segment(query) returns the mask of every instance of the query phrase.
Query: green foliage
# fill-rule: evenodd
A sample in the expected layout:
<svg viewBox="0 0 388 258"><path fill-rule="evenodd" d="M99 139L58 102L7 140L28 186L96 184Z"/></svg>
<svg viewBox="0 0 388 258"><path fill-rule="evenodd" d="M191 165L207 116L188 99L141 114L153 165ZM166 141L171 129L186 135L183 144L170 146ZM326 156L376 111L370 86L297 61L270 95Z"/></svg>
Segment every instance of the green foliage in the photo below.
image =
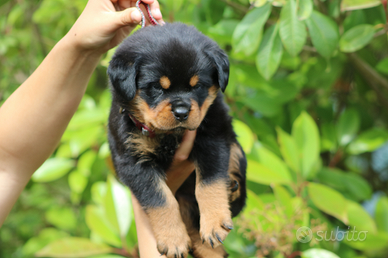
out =
<svg viewBox="0 0 388 258"><path fill-rule="evenodd" d="M318 258L388 257L388 200L387 196L388 168L388 66L387 29L385 7L380 0L336 0L328 1L298 0L159 0L166 21L181 21L195 26L226 50L230 58L230 77L225 96L234 120L233 125L248 159L248 198L246 208L235 221L236 229L231 232L224 243L232 258L270 257L279 258L295 257ZM136 257L136 230L131 209L130 192L115 179L106 137L106 125L111 99L107 86L106 68L114 50L110 50L103 59L91 78L87 92L55 152L34 175L0 232L0 257L96 257L103 258ZM63 0L25 1L0 1L0 63L2 74L0 78L0 103L4 101L34 70L54 45L70 28L86 4L86 0L67 1ZM339 233L348 235L342 239L332 237ZM311 233L311 240L306 243L301 241ZM355 237L366 231L365 239Z"/></svg>

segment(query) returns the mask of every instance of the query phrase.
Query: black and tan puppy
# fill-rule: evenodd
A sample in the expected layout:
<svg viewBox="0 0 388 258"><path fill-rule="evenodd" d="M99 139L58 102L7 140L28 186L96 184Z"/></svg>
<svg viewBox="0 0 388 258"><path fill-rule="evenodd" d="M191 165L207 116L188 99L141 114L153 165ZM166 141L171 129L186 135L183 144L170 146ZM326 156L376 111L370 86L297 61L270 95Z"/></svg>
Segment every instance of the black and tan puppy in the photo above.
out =
<svg viewBox="0 0 388 258"><path fill-rule="evenodd" d="M159 252L169 257L186 257L190 249L194 257L215 258L228 255L220 245L232 228L232 216L236 216L244 206L246 197L245 182L246 159L233 131L227 106L223 101L222 93L227 85L229 73L229 64L227 56L215 43L192 27L181 24L168 24L164 26L147 27L138 31L128 38L119 46L110 63L108 73L112 87L113 101L109 121L109 139L114 165L120 180L130 188L149 217L156 238ZM192 130L197 129L197 136L189 159L194 162L196 169L174 196L166 185L166 171L169 167L176 149L179 145L185 129Z"/></svg>

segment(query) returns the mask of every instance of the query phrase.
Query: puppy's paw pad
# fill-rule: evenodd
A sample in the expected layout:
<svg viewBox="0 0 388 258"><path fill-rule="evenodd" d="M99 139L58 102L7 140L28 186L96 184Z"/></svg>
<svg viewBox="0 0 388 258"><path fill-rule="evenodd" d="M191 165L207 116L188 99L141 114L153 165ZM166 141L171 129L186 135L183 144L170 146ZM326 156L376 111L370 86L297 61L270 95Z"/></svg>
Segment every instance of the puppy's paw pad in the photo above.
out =
<svg viewBox="0 0 388 258"><path fill-rule="evenodd" d="M168 258L186 258L188 255L189 250L191 250L191 243L189 237L187 236L188 237L181 238L171 239L164 241L159 241L157 245L158 250L161 255L165 255Z"/></svg>

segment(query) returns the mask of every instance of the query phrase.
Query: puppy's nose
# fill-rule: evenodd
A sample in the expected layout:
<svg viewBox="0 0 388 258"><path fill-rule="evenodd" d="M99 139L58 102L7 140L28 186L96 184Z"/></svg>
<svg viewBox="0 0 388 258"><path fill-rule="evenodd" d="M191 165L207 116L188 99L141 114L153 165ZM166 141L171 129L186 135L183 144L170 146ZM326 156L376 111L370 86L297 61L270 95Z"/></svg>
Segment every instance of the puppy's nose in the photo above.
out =
<svg viewBox="0 0 388 258"><path fill-rule="evenodd" d="M176 120L182 122L186 120L187 120L190 110L190 105L182 101L177 101L172 104L172 112Z"/></svg>

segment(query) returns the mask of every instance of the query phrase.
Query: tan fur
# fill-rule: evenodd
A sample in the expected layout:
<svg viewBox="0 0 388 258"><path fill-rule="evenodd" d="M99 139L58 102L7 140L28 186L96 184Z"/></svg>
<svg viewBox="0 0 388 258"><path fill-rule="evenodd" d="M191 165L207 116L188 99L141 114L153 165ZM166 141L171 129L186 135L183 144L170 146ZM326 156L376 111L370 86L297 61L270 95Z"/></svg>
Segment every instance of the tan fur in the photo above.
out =
<svg viewBox="0 0 388 258"><path fill-rule="evenodd" d="M177 201L166 184L162 179L159 184L163 193L166 198L166 203L163 207L157 208L147 209L146 212L149 218L157 243L157 248L160 253L166 253L167 258L174 258L174 255L177 251L187 257L188 253L188 248L191 247L191 241L181 217L178 203Z"/></svg>
<svg viewBox="0 0 388 258"><path fill-rule="evenodd" d="M237 174L241 174L239 165L241 160L239 159L243 157L243 154L239 146L235 143L231 145L231 146L229 162L229 168L228 172L231 182L234 182L235 179L238 183L240 178L235 175ZM231 202L235 200L241 195L240 192L240 185L237 190L238 191L232 192L231 189L234 186L230 186L228 190L229 190L229 201Z"/></svg>
<svg viewBox="0 0 388 258"><path fill-rule="evenodd" d="M183 221L185 225L191 240L193 253L194 257L199 258L224 258L227 254L224 249L221 245L213 249L207 244L202 243L202 241L198 231L194 228L193 223L190 217L192 207L193 203L189 202L183 197L179 197L178 201L181 214Z"/></svg>
<svg viewBox="0 0 388 258"><path fill-rule="evenodd" d="M162 87L162 88L167 89L169 89L170 85L171 87L171 82L169 78L167 76L163 76L159 79L161 80L159 81Z"/></svg>
<svg viewBox="0 0 388 258"><path fill-rule="evenodd" d="M212 86L208 91L208 96L201 107L198 106L198 103L192 100L190 112L187 120L183 122L177 121L171 111L171 105L169 100L165 100L159 103L155 108L151 108L139 95L140 91L138 91L134 98L130 103L130 110L132 115L140 122L144 124L152 130L157 132L158 130L163 132L174 129L177 127L184 127L191 130L197 129L204 118L206 114L208 109L213 102L217 95L218 90L218 86Z"/></svg>
<svg viewBox="0 0 388 258"><path fill-rule="evenodd" d="M135 155L142 157L142 160L149 160L151 154L155 154L156 148L157 147L159 143L158 143L157 139L149 137L144 135L139 131L140 132L133 133L129 133L129 137L127 139L126 144L131 150Z"/></svg>
<svg viewBox="0 0 388 258"><path fill-rule="evenodd" d="M210 246L212 241L214 248L220 245L217 235L223 242L230 230L228 227L232 227L233 223L231 217L231 213L229 207L227 182L220 179L214 182L205 185L200 182L200 177L199 168L196 168L197 178L195 193L200 212L200 232L201 238Z"/></svg>
<svg viewBox="0 0 388 258"><path fill-rule="evenodd" d="M197 84L199 80L199 79L198 75L195 75L191 77L190 82L190 86L195 87Z"/></svg>

